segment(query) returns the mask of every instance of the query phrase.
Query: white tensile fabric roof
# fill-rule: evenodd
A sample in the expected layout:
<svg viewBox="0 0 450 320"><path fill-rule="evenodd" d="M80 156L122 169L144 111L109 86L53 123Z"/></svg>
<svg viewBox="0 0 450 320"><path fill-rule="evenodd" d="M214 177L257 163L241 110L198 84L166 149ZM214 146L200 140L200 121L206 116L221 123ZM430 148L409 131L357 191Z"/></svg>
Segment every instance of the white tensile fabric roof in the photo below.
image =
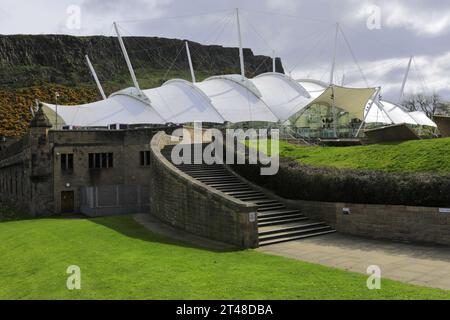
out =
<svg viewBox="0 0 450 320"><path fill-rule="evenodd" d="M438 128L437 127L436 123L429 118L424 111L414 111L414 112L410 112L409 115L420 125L434 127Z"/></svg>
<svg viewBox="0 0 450 320"><path fill-rule="evenodd" d="M402 109L399 105L389 102L383 100L373 103L372 108L370 108L372 101L370 100L367 105L365 111L366 123L400 124L407 124L429 126L433 127L437 127L435 123L423 112L419 111L411 112L407 112Z"/></svg>
<svg viewBox="0 0 450 320"><path fill-rule="evenodd" d="M200 122L223 123L225 120L221 115L214 107L209 98L200 90L191 83L183 80L173 80L167 82L162 86L154 89L144 90L143 93L151 100L151 107L147 105L146 108L151 108L157 111L167 123L185 123L197 121Z"/></svg>
<svg viewBox="0 0 450 320"><path fill-rule="evenodd" d="M367 112L364 108L375 92L375 88L347 88L336 86L332 88L323 82L312 80L294 80L286 75L277 73L266 73L249 80L239 75L228 75L212 77L194 84L184 80L177 79L168 81L160 87L139 92L134 88L125 89L115 93L105 100L87 104L72 106L58 106L58 124L83 127L98 126L107 126L111 124L161 124L172 123L179 124L195 122L223 123L228 122L234 123L255 121L264 122L279 122L283 123L300 115L309 107L315 104L332 105L332 90L335 94L335 105L362 120ZM417 113L409 115L397 105L382 101L382 106L375 104L367 117L367 122L393 123L404 123L428 125L434 124L426 115ZM50 119L56 119L56 105L45 103L45 111Z"/></svg>
<svg viewBox="0 0 450 320"><path fill-rule="evenodd" d="M252 82L262 94L262 98L267 104L274 114L283 122L289 119L294 114L300 111L308 105L313 100L310 94L302 85L285 75L280 73L266 73L251 79Z"/></svg>
<svg viewBox="0 0 450 320"><path fill-rule="evenodd" d="M153 89L143 90L140 97L135 88L129 88L115 93L105 100L83 105L67 106L58 106L58 118L63 120L61 124L84 127L91 126L105 126L116 123L131 124L156 124L175 123L179 124L197 121L214 123L259 121L264 122L276 122L280 121L261 97L261 93L251 81L238 75L212 77L202 82L193 84L186 81L177 79L166 82L163 86ZM46 113L56 112L56 105L45 103L48 108ZM55 118L55 115L50 115L50 118Z"/></svg>
<svg viewBox="0 0 450 320"><path fill-rule="evenodd" d="M150 108L142 101L131 96L127 95L118 94L112 96L107 99L92 103L74 106L56 106L52 104L43 103L50 109L43 110L51 120L56 117L56 107L58 112L58 124L63 125L83 126L86 127L105 126L118 123L137 124L146 123L146 119L152 119L151 123L158 124L162 124L167 123L154 110ZM63 123L59 122L61 120L65 121Z"/></svg>
<svg viewBox="0 0 450 320"><path fill-rule="evenodd" d="M194 84L209 97L213 105L226 121L234 123L251 121L274 122L278 122L279 120L270 109L268 105L261 99L261 94L248 79L243 78L240 76L233 75L229 76L222 76L212 77L201 82Z"/></svg>
<svg viewBox="0 0 450 320"><path fill-rule="evenodd" d="M309 103L301 110L290 117L292 124L296 122L306 109L315 104L320 104L330 106L334 105L338 108L348 112L348 113L361 120L364 120L364 108L361 106L365 106L377 90L374 88L350 88L338 86L335 85L332 87L321 81L301 79L296 81L307 90L311 97ZM333 91L334 93L334 102L333 99Z"/></svg>

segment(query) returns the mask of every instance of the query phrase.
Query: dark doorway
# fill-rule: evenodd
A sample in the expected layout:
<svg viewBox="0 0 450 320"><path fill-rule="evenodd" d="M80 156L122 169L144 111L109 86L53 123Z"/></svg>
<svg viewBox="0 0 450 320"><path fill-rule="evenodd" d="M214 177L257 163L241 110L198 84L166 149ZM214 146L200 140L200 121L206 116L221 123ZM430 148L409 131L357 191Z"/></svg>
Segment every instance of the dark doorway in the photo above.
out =
<svg viewBox="0 0 450 320"><path fill-rule="evenodd" d="M61 192L61 213L73 213L74 211L74 191L65 191Z"/></svg>

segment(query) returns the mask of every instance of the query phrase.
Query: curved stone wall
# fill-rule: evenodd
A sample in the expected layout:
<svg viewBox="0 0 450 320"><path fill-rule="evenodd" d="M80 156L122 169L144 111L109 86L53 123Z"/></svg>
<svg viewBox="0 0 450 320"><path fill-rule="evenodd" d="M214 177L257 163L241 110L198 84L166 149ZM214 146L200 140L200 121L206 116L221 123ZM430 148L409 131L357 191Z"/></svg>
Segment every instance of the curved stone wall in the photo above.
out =
<svg viewBox="0 0 450 320"><path fill-rule="evenodd" d="M170 138L163 131L154 136L151 142L151 168L152 178L150 182L150 213L162 221L172 226L197 235L234 245L238 248L253 248L258 246L258 233L256 213L257 209L256 205L250 204L240 201L202 183L179 170L169 161L164 157L161 151L165 146L170 144Z"/></svg>

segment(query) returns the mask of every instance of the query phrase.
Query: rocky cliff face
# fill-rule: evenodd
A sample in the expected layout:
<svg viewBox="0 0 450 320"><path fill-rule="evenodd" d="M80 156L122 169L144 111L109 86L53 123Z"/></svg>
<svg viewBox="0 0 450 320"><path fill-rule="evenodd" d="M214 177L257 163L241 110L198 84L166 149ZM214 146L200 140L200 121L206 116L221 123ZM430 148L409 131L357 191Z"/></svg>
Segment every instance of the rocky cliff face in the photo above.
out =
<svg viewBox="0 0 450 320"><path fill-rule="evenodd" d="M127 75L126 65L116 38L99 36L87 37L77 37L61 35L19 35L15 36L0 36L0 85L5 85L17 87L46 82L56 84L77 85L81 82L91 82L91 77L84 59L85 54L89 55L100 78L105 81L115 81ZM150 76L153 70L188 70L186 53L183 40L147 37L126 37L124 40L131 60L138 75ZM190 43L190 47L194 65L197 71L209 74L220 74L234 72L238 72L239 61L237 48L226 48L219 46L204 46L197 43ZM255 56L249 48L244 51L247 72L250 76L271 70L271 58L262 56ZM282 71L280 60L277 68Z"/></svg>

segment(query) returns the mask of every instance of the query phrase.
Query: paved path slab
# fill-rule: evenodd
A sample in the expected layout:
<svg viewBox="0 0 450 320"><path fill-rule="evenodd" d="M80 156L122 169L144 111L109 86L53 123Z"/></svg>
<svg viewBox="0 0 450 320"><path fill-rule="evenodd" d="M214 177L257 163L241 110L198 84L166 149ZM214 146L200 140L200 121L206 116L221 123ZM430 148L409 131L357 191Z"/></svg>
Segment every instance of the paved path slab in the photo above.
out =
<svg viewBox="0 0 450 320"><path fill-rule="evenodd" d="M390 241L376 240L338 234L334 234L325 236L261 247L258 251L338 268L366 274L367 266L376 265L381 268L382 278L386 278L423 286L446 289L450 291L450 247L399 243Z"/></svg>

